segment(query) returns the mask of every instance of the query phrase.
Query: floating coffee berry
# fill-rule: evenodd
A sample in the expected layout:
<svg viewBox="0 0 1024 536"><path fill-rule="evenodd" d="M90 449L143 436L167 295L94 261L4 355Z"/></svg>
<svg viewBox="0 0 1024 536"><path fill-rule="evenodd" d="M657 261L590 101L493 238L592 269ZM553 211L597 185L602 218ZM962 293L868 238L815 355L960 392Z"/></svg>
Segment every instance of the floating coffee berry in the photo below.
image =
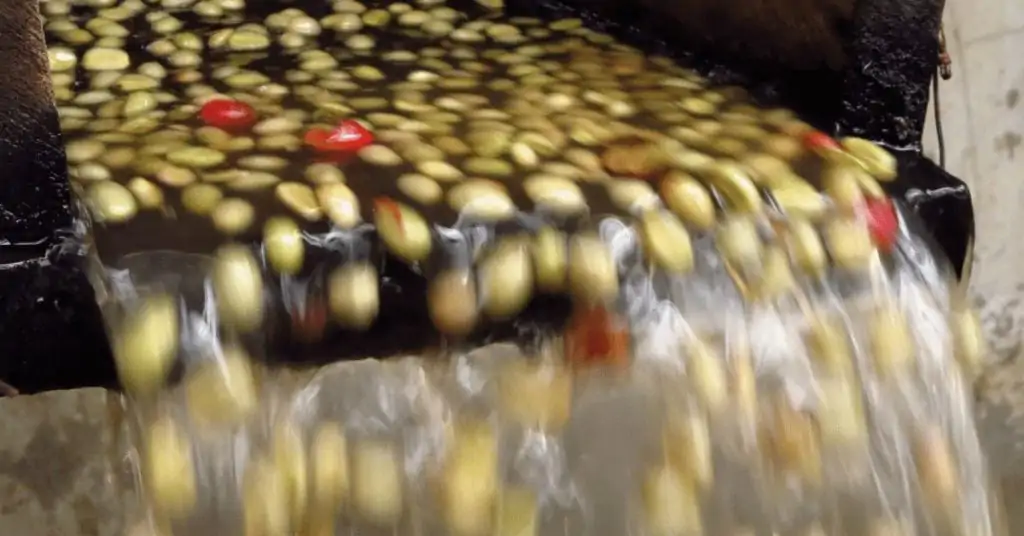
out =
<svg viewBox="0 0 1024 536"><path fill-rule="evenodd" d="M374 139L372 133L355 120L344 120L334 129L319 128L309 129L304 138L306 144L319 151L332 152L354 152L372 143Z"/></svg>
<svg viewBox="0 0 1024 536"><path fill-rule="evenodd" d="M247 128L253 125L257 119L257 112L249 105L239 101L228 99L213 99L204 104L199 113L201 119L208 125L228 130L234 130Z"/></svg>
<svg viewBox="0 0 1024 536"><path fill-rule="evenodd" d="M899 224L891 199L887 198L868 198L864 205L864 214L872 239L881 250L890 251L896 240Z"/></svg>

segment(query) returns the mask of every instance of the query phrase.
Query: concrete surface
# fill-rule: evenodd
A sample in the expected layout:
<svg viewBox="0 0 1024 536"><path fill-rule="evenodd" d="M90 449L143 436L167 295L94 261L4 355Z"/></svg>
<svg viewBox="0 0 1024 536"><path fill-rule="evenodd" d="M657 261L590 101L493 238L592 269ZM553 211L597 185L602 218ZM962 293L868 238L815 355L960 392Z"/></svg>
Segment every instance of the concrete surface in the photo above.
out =
<svg viewBox="0 0 1024 536"><path fill-rule="evenodd" d="M109 536L122 534L122 508L109 479L112 457L105 392L98 388L5 399L0 404L0 536Z"/></svg>
<svg viewBox="0 0 1024 536"><path fill-rule="evenodd" d="M996 468L1004 475L1003 488L1010 501L1024 490L1024 376L1024 361L1019 359L1024 338L1024 245L1017 234L1024 224L1024 69L1024 0L948 0L946 32L955 78L940 85L941 118L944 128L947 168L970 183L975 196L978 232L972 287L988 330L992 333L996 362L982 378L980 415ZM108 482L109 464L115 462L109 450L106 397L97 389L0 400L0 536L110 536L121 533L125 497L117 497ZM1009 508L1011 533L1024 535L1024 506ZM929 154L937 159L934 125L926 136Z"/></svg>

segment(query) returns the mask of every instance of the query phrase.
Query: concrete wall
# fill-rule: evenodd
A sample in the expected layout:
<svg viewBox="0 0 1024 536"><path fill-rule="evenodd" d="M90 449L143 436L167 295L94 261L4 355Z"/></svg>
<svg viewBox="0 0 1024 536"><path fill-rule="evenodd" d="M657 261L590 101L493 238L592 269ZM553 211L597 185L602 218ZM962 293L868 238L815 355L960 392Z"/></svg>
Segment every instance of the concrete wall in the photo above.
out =
<svg viewBox="0 0 1024 536"><path fill-rule="evenodd" d="M953 79L940 82L939 98L946 150L946 165L951 172L969 183L974 194L977 234L972 287L981 307L985 324L993 335L998 358L1010 358L1024 350L1024 188L1024 0L947 0L945 23L947 45L953 61ZM927 153L938 162L933 113L925 139Z"/></svg>

